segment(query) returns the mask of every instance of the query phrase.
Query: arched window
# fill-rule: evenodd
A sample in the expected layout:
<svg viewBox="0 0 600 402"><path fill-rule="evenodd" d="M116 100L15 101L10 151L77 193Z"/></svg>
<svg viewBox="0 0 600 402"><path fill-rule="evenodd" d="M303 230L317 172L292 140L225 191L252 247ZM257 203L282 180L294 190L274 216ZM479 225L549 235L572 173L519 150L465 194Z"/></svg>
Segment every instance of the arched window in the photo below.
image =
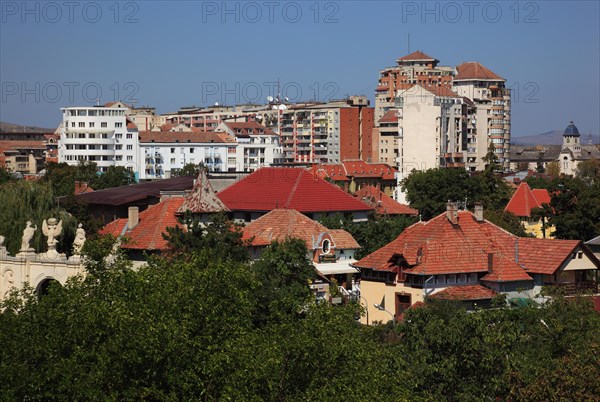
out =
<svg viewBox="0 0 600 402"><path fill-rule="evenodd" d="M329 254L331 247L331 245L330 240L326 239L322 241L322 250L323 254Z"/></svg>

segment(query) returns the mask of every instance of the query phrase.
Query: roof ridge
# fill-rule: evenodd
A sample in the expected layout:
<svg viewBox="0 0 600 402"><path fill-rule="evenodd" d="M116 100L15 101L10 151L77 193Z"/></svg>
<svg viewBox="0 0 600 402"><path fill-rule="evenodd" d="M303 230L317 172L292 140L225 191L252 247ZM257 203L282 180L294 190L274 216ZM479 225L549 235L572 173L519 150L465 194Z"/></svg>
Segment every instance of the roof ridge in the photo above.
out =
<svg viewBox="0 0 600 402"><path fill-rule="evenodd" d="M286 210L288 208L294 196L298 186L300 182L305 171L301 170L299 174L297 176L296 181L293 186L291 190L285 205Z"/></svg>

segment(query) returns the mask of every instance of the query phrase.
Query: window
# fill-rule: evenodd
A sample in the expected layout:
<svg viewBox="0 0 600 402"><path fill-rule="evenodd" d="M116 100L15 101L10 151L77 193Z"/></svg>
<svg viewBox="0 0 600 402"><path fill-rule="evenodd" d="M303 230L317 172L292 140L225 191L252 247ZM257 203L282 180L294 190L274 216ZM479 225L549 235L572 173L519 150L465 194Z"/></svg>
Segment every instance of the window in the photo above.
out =
<svg viewBox="0 0 600 402"><path fill-rule="evenodd" d="M115 128L122 128L122 122L115 122Z"/></svg>
<svg viewBox="0 0 600 402"><path fill-rule="evenodd" d="M132 133L128 133L126 136L127 139L132 139Z"/></svg>
<svg viewBox="0 0 600 402"><path fill-rule="evenodd" d="M133 167L129 166L128 165L127 169L129 172L133 172Z"/></svg>
<svg viewBox="0 0 600 402"><path fill-rule="evenodd" d="M175 153L175 148L171 148L170 151L171 153Z"/></svg>
<svg viewBox="0 0 600 402"><path fill-rule="evenodd" d="M115 138L117 139L121 139L122 138L122 134L118 133L119 134L115 134Z"/></svg>
<svg viewBox="0 0 600 402"><path fill-rule="evenodd" d="M107 122L101 122L101 128L107 128Z"/></svg>
<svg viewBox="0 0 600 402"><path fill-rule="evenodd" d="M115 158L116 161L121 161L122 159L122 155L117 155Z"/></svg>
<svg viewBox="0 0 600 402"><path fill-rule="evenodd" d="M194 148L190 148L190 153L194 153Z"/></svg>
<svg viewBox="0 0 600 402"><path fill-rule="evenodd" d="M71 122L71 126L73 129L76 125L75 122Z"/></svg>
<svg viewBox="0 0 600 402"><path fill-rule="evenodd" d="M324 254L329 254L331 247L330 240L326 239L324 239L322 245L322 250Z"/></svg>
<svg viewBox="0 0 600 402"><path fill-rule="evenodd" d="M133 156L129 155L127 157L127 161L132 161L133 160Z"/></svg>
<svg viewBox="0 0 600 402"><path fill-rule="evenodd" d="M89 138L92 139L96 138L95 137L95 134L91 133L90 135L89 133Z"/></svg>
<svg viewBox="0 0 600 402"><path fill-rule="evenodd" d="M122 145L118 144L120 145L115 145L115 150L122 150Z"/></svg>
<svg viewBox="0 0 600 402"><path fill-rule="evenodd" d="M127 145L127 150L132 150L133 146L134 145L129 144L131 145Z"/></svg>
<svg viewBox="0 0 600 402"><path fill-rule="evenodd" d="M79 128L81 128L85 127L85 122L79 122L78 125Z"/></svg>
<svg viewBox="0 0 600 402"><path fill-rule="evenodd" d="M450 284L455 284L456 282L456 275L448 275L447 279L447 283Z"/></svg>
<svg viewBox="0 0 600 402"><path fill-rule="evenodd" d="M583 255L583 252L581 251L580 250L577 254L577 258L580 259L582 259Z"/></svg>
<svg viewBox="0 0 600 402"><path fill-rule="evenodd" d="M171 158L170 161L171 164L175 164L175 158Z"/></svg>
<svg viewBox="0 0 600 402"><path fill-rule="evenodd" d="M95 127L95 123L94 122L90 122L89 125L90 128L94 128Z"/></svg>

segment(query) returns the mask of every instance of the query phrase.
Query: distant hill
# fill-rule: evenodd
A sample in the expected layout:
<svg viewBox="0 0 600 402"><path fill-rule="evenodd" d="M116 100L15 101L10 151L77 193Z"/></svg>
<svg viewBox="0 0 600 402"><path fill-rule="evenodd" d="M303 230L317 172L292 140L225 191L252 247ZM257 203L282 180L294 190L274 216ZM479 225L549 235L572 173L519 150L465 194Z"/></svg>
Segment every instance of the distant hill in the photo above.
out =
<svg viewBox="0 0 600 402"><path fill-rule="evenodd" d="M43 133L53 133L57 128L43 128L32 126L26 126L12 123L4 122L0 122L0 132L20 132Z"/></svg>
<svg viewBox="0 0 600 402"><path fill-rule="evenodd" d="M519 145L562 145L563 141L563 137L564 129L562 130L554 130L539 134L535 135L521 136L517 137L513 136L511 138L511 143ZM589 134L582 133L580 141L584 145L588 143ZM593 136L593 141L595 144L599 143L599 139L597 134Z"/></svg>

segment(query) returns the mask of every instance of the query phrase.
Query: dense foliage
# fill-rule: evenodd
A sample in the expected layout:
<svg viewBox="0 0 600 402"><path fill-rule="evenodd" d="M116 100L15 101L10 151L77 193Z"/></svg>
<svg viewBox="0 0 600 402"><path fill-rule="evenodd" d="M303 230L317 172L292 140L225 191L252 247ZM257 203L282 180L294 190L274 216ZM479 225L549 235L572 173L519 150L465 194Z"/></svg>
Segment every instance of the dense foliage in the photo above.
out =
<svg viewBox="0 0 600 402"><path fill-rule="evenodd" d="M600 375L600 317L585 300L557 300L540 308L500 309L468 313L454 304L433 304L407 311L404 321L395 326L362 327L355 319L361 308L353 304L338 306L312 303L306 286L311 277L304 242L293 240L271 246L256 263L216 257L210 250L200 249L182 258L152 258L147 266L134 272L122 257L107 259L103 257L111 248L111 238L86 244L85 251L94 260L87 278L73 278L65 287L51 286L47 295L38 299L28 289L4 302L0 320L0 400L158 400L410 400L593 400L600 392L600 383L592 380Z"/></svg>

